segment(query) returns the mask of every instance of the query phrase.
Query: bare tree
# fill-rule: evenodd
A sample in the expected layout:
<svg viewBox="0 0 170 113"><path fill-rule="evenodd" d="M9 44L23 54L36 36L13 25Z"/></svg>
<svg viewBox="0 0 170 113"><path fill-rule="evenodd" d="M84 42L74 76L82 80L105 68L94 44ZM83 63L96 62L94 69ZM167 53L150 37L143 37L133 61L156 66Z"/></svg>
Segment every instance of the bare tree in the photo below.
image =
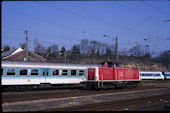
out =
<svg viewBox="0 0 170 113"><path fill-rule="evenodd" d="M46 49L43 45L39 43L38 39L35 39L34 42L34 47L35 45L34 49L35 53L41 54L40 53L46 54L47 50Z"/></svg>
<svg viewBox="0 0 170 113"><path fill-rule="evenodd" d="M23 49L27 48L26 47L26 43L20 43L20 47Z"/></svg>
<svg viewBox="0 0 170 113"><path fill-rule="evenodd" d="M88 44L88 42L89 44L88 39L82 39L80 43L80 46L81 52L83 55L87 54Z"/></svg>
<svg viewBox="0 0 170 113"><path fill-rule="evenodd" d="M141 48L143 48L142 45L138 44L137 45L130 49L129 51L131 56L140 57L142 57L144 54L144 50Z"/></svg>
<svg viewBox="0 0 170 113"><path fill-rule="evenodd" d="M51 52L58 52L58 45L54 44L51 46Z"/></svg>

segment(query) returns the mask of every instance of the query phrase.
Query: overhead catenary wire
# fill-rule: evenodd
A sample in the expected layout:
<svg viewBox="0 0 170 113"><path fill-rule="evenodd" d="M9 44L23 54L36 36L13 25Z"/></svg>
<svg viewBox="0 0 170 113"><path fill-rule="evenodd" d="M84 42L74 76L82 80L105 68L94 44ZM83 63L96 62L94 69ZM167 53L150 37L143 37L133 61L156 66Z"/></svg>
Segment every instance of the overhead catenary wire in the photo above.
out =
<svg viewBox="0 0 170 113"><path fill-rule="evenodd" d="M155 9L160 10L160 12L161 12L166 15L170 16L170 13L167 12L153 5L148 3L149 2L143 1L142 2L151 7Z"/></svg>
<svg viewBox="0 0 170 113"><path fill-rule="evenodd" d="M48 7L53 8L58 10L63 11L67 13L68 13L79 16L89 19L95 21L109 25L119 28L124 29L128 31L132 31L137 33L140 34L147 36L152 36L154 35L150 35L136 30L132 30L131 28L126 27L111 23L103 20L88 16L77 13L67 10L60 8L55 7L41 2L42 3L38 2L35 2L37 3Z"/></svg>
<svg viewBox="0 0 170 113"><path fill-rule="evenodd" d="M39 17L34 16L24 13L20 11L15 10L7 8L5 9L10 10L20 14L34 18L40 19L40 20L48 22L52 24L55 24L59 26L64 26L66 25L59 24L55 22L50 21L45 19L43 19ZM139 34L141 34L145 36L156 37L152 35L151 35L141 32L134 30L131 28L129 28L117 25L121 28L127 30L126 32L131 31L133 31ZM90 34L94 36L94 35L101 36L105 36L103 34L99 34L93 33L86 31L85 30L86 34ZM77 30L83 32L83 30L76 29ZM108 24L111 24L112 26L112 23L105 22ZM73 28L75 30L75 28L71 27L69 28ZM122 35L123 31L122 33L118 33ZM141 23L143 23L142 21Z"/></svg>
<svg viewBox="0 0 170 113"><path fill-rule="evenodd" d="M58 35L59 36L51 34L49 34L40 32L32 31L31 29L30 33L33 34L37 34L46 35L51 37L55 37L61 39L59 38L63 39L62 37ZM12 27L2 26L5 28L17 30L22 31L24 31L24 29L14 28L16 27ZM76 38L66 37L65 35L64 39L74 40L80 41L82 39ZM102 35L101 34L101 36L102 36Z"/></svg>
<svg viewBox="0 0 170 113"><path fill-rule="evenodd" d="M81 57L79 55L82 55L82 53L76 52L76 53L75 52L74 53L71 53L71 55L76 57ZM169 59L169 57L164 57L164 58L161 58L161 59L159 58L159 60L162 60L165 59L165 60L168 60ZM41 41L38 42L45 42L45 43L50 43L51 44L52 42L51 41L43 41L42 39ZM91 55L93 58L98 58L98 56L95 55ZM57 45L60 45L63 46L64 43L57 43ZM159 52L158 51L153 53L159 53L160 55L161 51ZM103 54L100 54L101 55L101 57L104 57L104 56L102 56L102 55L105 55L105 52ZM24 40L24 39L21 38L16 38L18 39L21 40L21 39ZM10 39L10 37L6 37ZM33 39L30 40L33 41ZM99 46L102 46L102 45L99 45ZM16 37L14 37L15 39ZM73 46L73 45L70 45ZM158 60L156 59L156 60ZM135 42L134 42L135 43ZM67 43L68 44L68 43ZM71 50L71 49L70 49ZM126 52L127 52L127 51ZM77 56L78 55L78 56Z"/></svg>
<svg viewBox="0 0 170 113"><path fill-rule="evenodd" d="M132 10L132 11L137 13L138 14L145 16L149 17L147 16L150 16L148 14L135 9L132 7L127 6L129 5L122 4L122 2L117 2L117 4L128 9ZM167 24L163 21L155 17L152 17L152 19L156 20L158 22L164 23L163 24L168 26L168 24ZM157 10L159 10L158 8Z"/></svg>
<svg viewBox="0 0 170 113"><path fill-rule="evenodd" d="M6 32L2 31L2 33L12 33L19 34L23 34L24 29L13 27L9 26L11 27L7 26L3 26L1 27L13 30L22 31L20 32L12 32L14 31L10 32ZM50 34L42 32L38 32L30 30L28 31L32 34L35 34L44 35L52 37L61 38L61 36L52 34ZM75 40L80 41L83 39L76 38L66 37L65 35L65 39L71 40ZM161 38L159 37L160 40L158 41L168 41L168 38ZM135 43L138 42L133 40L134 44ZM91 39L91 42L93 40L95 39ZM103 42L106 40L101 40ZM103 37L103 36L104 35L100 36ZM88 39L89 40L90 42L90 39Z"/></svg>
<svg viewBox="0 0 170 113"><path fill-rule="evenodd" d="M50 34L46 35L49 36L53 36ZM100 36L103 36L101 33ZM128 31L131 29L127 29ZM59 27L61 25L62 26L60 23ZM47 20L42 20L45 21ZM41 34L44 35L46 34ZM143 34L146 35L148 34ZM68 39L69 41L69 36ZM67 38L66 36L65 38ZM33 16L33 18L34 18L34 17ZM53 23L53 22L52 21L52 23ZM55 23L55 22L54 21L54 23ZM82 30L81 31L82 33ZM87 32L86 31L86 33L87 33ZM71 40L71 39L70 38L70 40ZM74 40L74 39L73 38L73 40ZM77 41L78 41L78 40L77 39ZM125 30L126 30L126 29L125 29Z"/></svg>
<svg viewBox="0 0 170 113"><path fill-rule="evenodd" d="M67 44L68 45L72 46L73 48L73 45L77 45L79 44L65 43L58 42L52 41L41 40L43 39L39 40L38 41L38 42L43 43L56 44L59 46L62 46ZM18 37L13 37L14 40L18 39L19 40L23 40L23 41L26 39ZM36 40L32 39L35 37L30 36L29 42L30 41L32 42ZM124 46L124 44L127 45L127 43L123 43L120 45L119 45L121 49L123 46L120 46L123 44ZM131 41L131 42L130 46L132 43L137 44L139 43L135 42ZM103 47L103 44L100 44L97 46L102 47ZM12 39L10 37L6 37L8 39ZM109 46L107 43L106 46ZM157 53L159 52L155 52L153 53ZM160 50L159 54L161 52ZM90 42L89 41L89 43L90 43ZM144 45L143 44L143 46L144 46Z"/></svg>
<svg viewBox="0 0 170 113"><path fill-rule="evenodd" d="M83 33L84 32L87 34L101 36L103 36L103 34L89 32L89 31L76 28L72 27L62 24L57 23L52 21L46 20L46 19L35 16L33 16L29 14L24 13L20 11L8 8L3 8L8 10L16 13L19 14L30 17L30 18L34 18L39 20L47 22L51 24L54 24L60 27L63 26L64 26L72 30L75 30Z"/></svg>
<svg viewBox="0 0 170 113"><path fill-rule="evenodd" d="M53 37L60 39L61 38L62 40L62 37L58 36L45 33L30 31L28 32L31 34L41 34L46 36L50 36L48 38L49 40L52 36ZM29 37L36 39L34 38L38 39L42 39L39 41L44 43L48 42L46 43L57 43L57 44L61 42L56 41L58 42L54 41L48 41L50 40L46 41L46 40L43 41L42 37L35 37L31 36ZM135 44L141 44L139 42L133 41L131 40L130 42L130 40L126 43L122 43L118 45L122 45L122 47L120 46L118 47L122 48L124 44L127 45L132 45L132 43ZM81 39L73 39L69 37L65 37L64 40L69 40L78 41L80 41L76 43L80 43ZM18 30L23 32L24 30L12 27L6 27L6 28ZM168 41L166 39L158 38L162 40L159 41ZM63 43L61 44L68 45L69 45L68 42L67 43ZM89 42L94 41L92 40L94 39L90 40L88 38ZM71 46L74 45L73 43ZM108 43L105 44L108 45ZM151 45L151 43L148 44ZM19 34L21 34L20 32Z"/></svg>
<svg viewBox="0 0 170 113"><path fill-rule="evenodd" d="M144 23L150 19L157 13L161 10L159 9L157 9L154 13L148 16L147 18L136 24L128 30L120 33L117 35L119 36L129 31L130 31Z"/></svg>

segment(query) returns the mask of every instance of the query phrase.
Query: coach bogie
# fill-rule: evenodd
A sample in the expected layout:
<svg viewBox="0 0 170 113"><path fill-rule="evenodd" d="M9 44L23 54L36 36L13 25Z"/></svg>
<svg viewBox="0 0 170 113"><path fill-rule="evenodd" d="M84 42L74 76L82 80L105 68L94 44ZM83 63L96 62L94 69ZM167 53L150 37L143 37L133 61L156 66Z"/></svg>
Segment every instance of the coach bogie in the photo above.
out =
<svg viewBox="0 0 170 113"><path fill-rule="evenodd" d="M23 86L25 85L6 85L2 87L2 91L8 92L19 91L20 92L25 91L29 91L33 89L37 89L38 87L39 86L34 86L30 85L32 86L28 85Z"/></svg>

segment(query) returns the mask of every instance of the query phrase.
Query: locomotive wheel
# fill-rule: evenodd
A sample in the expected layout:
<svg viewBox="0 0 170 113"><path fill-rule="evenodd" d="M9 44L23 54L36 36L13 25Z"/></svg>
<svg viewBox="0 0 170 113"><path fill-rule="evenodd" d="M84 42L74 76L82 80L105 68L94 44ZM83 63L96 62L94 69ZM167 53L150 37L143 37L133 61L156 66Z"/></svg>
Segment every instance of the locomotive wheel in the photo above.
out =
<svg viewBox="0 0 170 113"><path fill-rule="evenodd" d="M100 91L102 89L98 87L94 88L97 90L95 91Z"/></svg>
<svg viewBox="0 0 170 113"><path fill-rule="evenodd" d="M133 83L133 88L136 88L138 86L137 83Z"/></svg>
<svg viewBox="0 0 170 113"><path fill-rule="evenodd" d="M130 89L133 88L133 84L129 83L127 83L126 86L126 88Z"/></svg>

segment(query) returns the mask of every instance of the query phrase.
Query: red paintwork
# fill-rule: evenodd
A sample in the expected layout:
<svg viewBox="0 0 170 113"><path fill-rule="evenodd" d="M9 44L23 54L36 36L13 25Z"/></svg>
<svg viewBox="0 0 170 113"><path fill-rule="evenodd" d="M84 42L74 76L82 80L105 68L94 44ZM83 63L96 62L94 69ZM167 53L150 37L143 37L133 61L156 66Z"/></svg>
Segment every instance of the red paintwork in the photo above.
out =
<svg viewBox="0 0 170 113"><path fill-rule="evenodd" d="M95 80L95 69L88 69L88 80Z"/></svg>
<svg viewBox="0 0 170 113"><path fill-rule="evenodd" d="M104 80L102 81L109 80L133 80L131 81L135 80L139 80L139 70L137 69L128 68L124 68L116 67L115 65L112 67L108 67L108 63L104 63L104 67L99 67L98 70L100 71L95 73L96 72L95 71L95 69L88 69L88 80L95 80L95 78L95 74L99 76L99 77L96 77L96 78L100 78L97 80ZM97 74L96 74L96 73L99 73Z"/></svg>
<svg viewBox="0 0 170 113"><path fill-rule="evenodd" d="M104 67L108 67L108 62L105 62L104 65Z"/></svg>
<svg viewBox="0 0 170 113"><path fill-rule="evenodd" d="M139 78L139 71L138 69L122 68L106 67L99 67L99 80L138 80Z"/></svg>

